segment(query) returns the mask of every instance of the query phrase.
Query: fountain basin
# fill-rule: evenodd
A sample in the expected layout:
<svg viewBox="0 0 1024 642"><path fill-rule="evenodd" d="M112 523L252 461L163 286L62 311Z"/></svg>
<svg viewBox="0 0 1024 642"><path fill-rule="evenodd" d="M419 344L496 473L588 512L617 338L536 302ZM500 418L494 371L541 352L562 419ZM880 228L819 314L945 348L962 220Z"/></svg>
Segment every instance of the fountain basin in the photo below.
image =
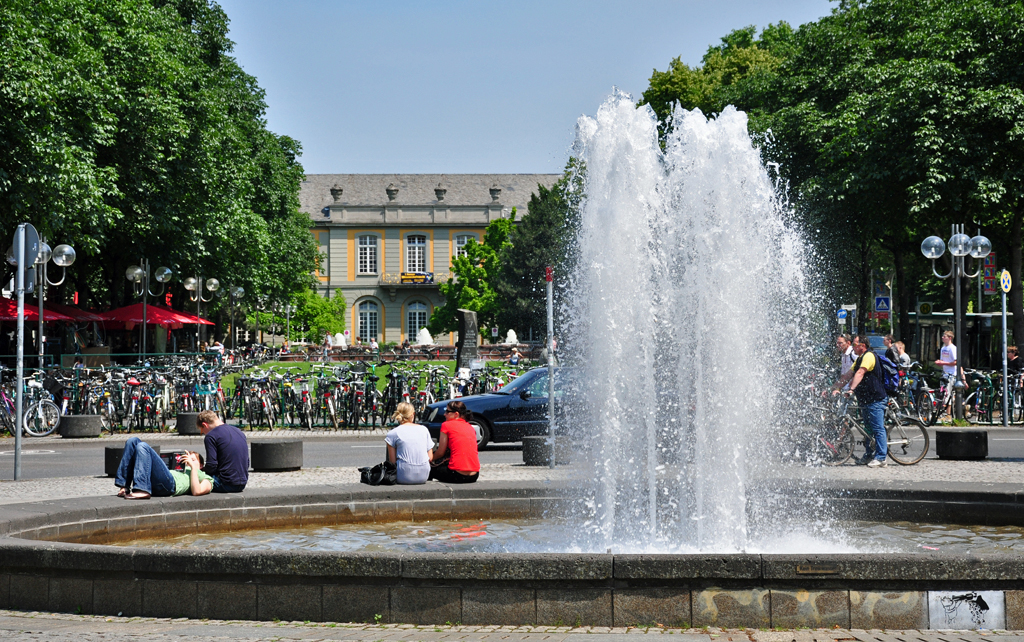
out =
<svg viewBox="0 0 1024 642"><path fill-rule="evenodd" d="M636 624L766 627L947 628L930 614L929 601L950 591L961 593L985 591L992 608L985 628L1024 628L1024 561L1013 555L958 556L937 554L776 555L720 554L716 555L352 553L160 550L106 546L109 542L138 537L140 531L159 531L167 534L365 521L539 518L567 510L569 484L533 482L481 482L475 485L374 488L360 485L254 490L238 495L166 498L130 503L112 496L8 505L0 509L0 608L149 616L236 619L488 624L543 624L620 626ZM878 488L864 482L820 485L815 492L853 516L859 511L901 519L1024 524L1024 498L1018 487L951 485L938 489L921 484Z"/></svg>

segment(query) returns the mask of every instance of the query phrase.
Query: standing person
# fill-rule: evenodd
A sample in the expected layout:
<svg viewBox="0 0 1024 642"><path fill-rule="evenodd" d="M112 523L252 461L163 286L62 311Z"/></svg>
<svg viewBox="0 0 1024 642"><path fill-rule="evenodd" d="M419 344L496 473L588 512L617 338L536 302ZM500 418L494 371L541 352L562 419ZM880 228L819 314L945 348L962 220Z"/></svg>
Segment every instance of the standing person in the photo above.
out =
<svg viewBox="0 0 1024 642"><path fill-rule="evenodd" d="M329 360L330 352L333 346L332 338L329 332L325 336L323 344L323 361L326 362Z"/></svg>
<svg viewBox="0 0 1024 642"><path fill-rule="evenodd" d="M465 419L470 413L462 401L449 401L446 407L445 414L446 421L441 426L438 445L433 454L433 463L429 478L446 483L472 483L478 480L480 468L478 456L476 432Z"/></svg>
<svg viewBox="0 0 1024 642"><path fill-rule="evenodd" d="M954 389L957 373L957 363L958 355L957 348L953 341L955 337L953 331L947 330L942 335L941 339L943 344L940 350L940 358L933 363L942 367L944 377L950 390ZM955 399L955 394L949 394L950 403L945 408L946 414L951 414L952 410L950 407Z"/></svg>
<svg viewBox="0 0 1024 642"><path fill-rule="evenodd" d="M899 361L896 362L898 366L907 367L911 365L912 361L911 357L906 352L905 345L903 341L898 341L893 344L896 348L899 356Z"/></svg>
<svg viewBox="0 0 1024 642"><path fill-rule="evenodd" d="M115 477L115 484L119 489L117 496L129 499L148 499L152 496L179 496L191 491L194 496L204 495L213 491L212 478L201 471L201 466L198 454L188 451L182 458L186 465L185 472L169 470L159 454L148 444L136 437L132 437L126 441L119 467Z"/></svg>
<svg viewBox="0 0 1024 642"><path fill-rule="evenodd" d="M1007 347L1007 367L1008 373L1016 374L1020 374L1022 367L1022 363L1017 346L1011 345Z"/></svg>
<svg viewBox="0 0 1024 642"><path fill-rule="evenodd" d="M895 341L892 334L888 334L884 336L883 341L886 348L885 353L886 358L898 366L900 364L899 353L898 349L895 346Z"/></svg>
<svg viewBox="0 0 1024 642"><path fill-rule="evenodd" d="M223 423L216 413L210 410L206 410L199 413L196 420L197 426L204 437L207 461L204 471L213 478L213 492L222 493L234 493L243 491L248 479L249 459L248 447L245 436L236 426Z"/></svg>
<svg viewBox="0 0 1024 642"><path fill-rule="evenodd" d="M399 422L399 426L389 431L385 437L387 461L397 466L397 484L423 484L428 480L431 468L433 442L426 427L413 422L415 415L415 410L411 403L400 402L392 418Z"/></svg>
<svg viewBox="0 0 1024 642"><path fill-rule="evenodd" d="M851 344L850 335L846 334L840 334L836 339L836 343L837 351L841 358L840 376L848 372L854 363L856 357Z"/></svg>
<svg viewBox="0 0 1024 642"><path fill-rule="evenodd" d="M865 425L874 438L874 447L868 443L866 454L860 461L872 468L885 467L887 454L887 435L884 425L884 413L887 402L887 397L884 386L884 376L875 356L870 350L870 345L866 336L859 335L853 339L852 346L857 357L851 369L843 374L833 389L833 395L838 393L843 385L849 382L849 391L843 391L845 395L856 394Z"/></svg>

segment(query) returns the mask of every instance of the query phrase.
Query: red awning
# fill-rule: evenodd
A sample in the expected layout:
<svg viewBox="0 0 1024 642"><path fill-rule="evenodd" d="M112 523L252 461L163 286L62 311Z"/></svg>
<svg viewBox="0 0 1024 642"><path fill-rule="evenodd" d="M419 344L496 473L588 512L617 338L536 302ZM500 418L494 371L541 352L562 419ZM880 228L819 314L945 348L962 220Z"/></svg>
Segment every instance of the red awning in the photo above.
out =
<svg viewBox="0 0 1024 642"><path fill-rule="evenodd" d="M50 311L53 310L60 313L80 321L93 322L103 321L103 318L96 314L75 307L53 303L46 301L44 304L44 317L48 320L50 317Z"/></svg>
<svg viewBox="0 0 1024 642"><path fill-rule="evenodd" d="M189 315L158 305L148 305L146 311L146 325L157 325L176 328L186 324L192 324L199 323L207 325L215 325L211 322L193 315ZM98 314L107 324L108 329L113 324L123 324L125 328L131 330L135 325L143 323L143 305L142 302Z"/></svg>
<svg viewBox="0 0 1024 642"><path fill-rule="evenodd" d="M17 301L8 298L0 297L0 321L17 321ZM73 321L76 319L56 311L51 312L44 301L44 317L46 322L55 321ZM25 319L38 322L38 303L33 306L27 300L24 307Z"/></svg>

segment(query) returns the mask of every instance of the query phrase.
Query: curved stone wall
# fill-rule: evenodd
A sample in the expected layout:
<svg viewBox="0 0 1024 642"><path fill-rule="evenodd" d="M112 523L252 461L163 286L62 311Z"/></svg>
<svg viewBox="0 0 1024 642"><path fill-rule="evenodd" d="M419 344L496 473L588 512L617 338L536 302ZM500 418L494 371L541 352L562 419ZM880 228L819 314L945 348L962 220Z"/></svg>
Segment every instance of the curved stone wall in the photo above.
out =
<svg viewBox="0 0 1024 642"><path fill-rule="evenodd" d="M541 517L569 508L557 483L480 483L470 486L280 488L229 495L153 499L136 503L108 497L9 505L0 508L0 608L191 618L480 624L703 625L759 627L947 628L929 621L929 596L941 591L996 591L1003 620L986 628L1024 628L1024 562L1013 556L895 555L709 555L350 553L222 551L202 552L113 547L97 543L139 537L145 530L169 535L202 531L373 521ZM970 504L972 513L1007 523L1024 515L1016 493L993 488L965 499L925 488L877 489L847 485L819 491L851 509L876 513L885 504L920 518L935 518Z"/></svg>

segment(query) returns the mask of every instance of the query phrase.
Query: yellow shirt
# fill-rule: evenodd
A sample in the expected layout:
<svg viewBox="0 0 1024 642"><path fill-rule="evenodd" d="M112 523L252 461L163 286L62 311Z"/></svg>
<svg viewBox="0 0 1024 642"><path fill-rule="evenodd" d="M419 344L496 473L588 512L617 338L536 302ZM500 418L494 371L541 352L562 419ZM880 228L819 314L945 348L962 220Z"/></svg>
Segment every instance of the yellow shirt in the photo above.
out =
<svg viewBox="0 0 1024 642"><path fill-rule="evenodd" d="M874 353L870 351L867 351L859 358L860 362L860 367L864 368L867 372L871 372L874 368L876 364L876 359ZM853 366L851 366L851 371L855 371L857 367L857 360L855 360Z"/></svg>

